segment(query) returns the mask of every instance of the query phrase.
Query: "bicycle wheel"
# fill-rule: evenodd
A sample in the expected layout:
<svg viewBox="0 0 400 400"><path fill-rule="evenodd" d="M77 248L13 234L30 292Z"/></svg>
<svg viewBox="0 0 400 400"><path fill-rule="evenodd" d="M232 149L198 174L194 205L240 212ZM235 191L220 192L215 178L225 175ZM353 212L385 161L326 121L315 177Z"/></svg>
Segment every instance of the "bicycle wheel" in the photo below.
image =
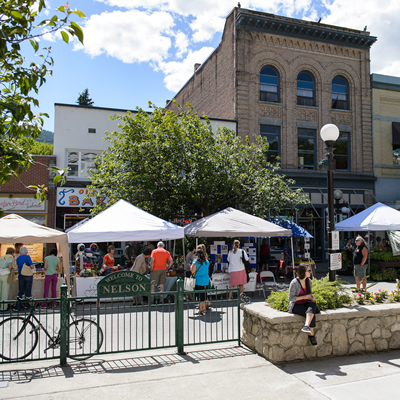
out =
<svg viewBox="0 0 400 400"><path fill-rule="evenodd" d="M0 357L6 360L14 360L23 359L30 355L38 344L38 334L33 323L32 322L21 317L11 317L4 320L0 323Z"/></svg>
<svg viewBox="0 0 400 400"><path fill-rule="evenodd" d="M98 352L102 345L103 341L103 334L102 330L97 323L89 319L82 318L72 322L69 326L69 357L76 360L84 360L90 358ZM97 346L97 330L99 330L99 346Z"/></svg>

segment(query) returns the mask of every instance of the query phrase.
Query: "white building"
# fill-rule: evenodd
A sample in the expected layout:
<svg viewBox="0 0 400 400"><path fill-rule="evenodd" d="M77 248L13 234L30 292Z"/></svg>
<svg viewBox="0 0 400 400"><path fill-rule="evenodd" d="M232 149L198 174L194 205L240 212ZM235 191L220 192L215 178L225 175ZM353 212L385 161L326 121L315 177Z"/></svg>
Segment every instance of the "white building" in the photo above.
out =
<svg viewBox="0 0 400 400"><path fill-rule="evenodd" d="M108 148L108 143L104 140L105 132L122 131L118 126L121 122L120 120L112 120L112 116L117 115L122 116L127 114L127 110L89 106L85 106L55 103L54 149L54 154L57 158L57 166L61 168L69 167L68 181L64 186L57 188L56 211L56 228L65 229L75 224L88 215L94 199L90 200L85 200L87 193L86 188L90 183L88 179L88 170L95 167L95 157ZM218 127L224 126L236 131L236 121L215 119L209 119L214 131ZM128 110L132 113L137 113L133 110Z"/></svg>

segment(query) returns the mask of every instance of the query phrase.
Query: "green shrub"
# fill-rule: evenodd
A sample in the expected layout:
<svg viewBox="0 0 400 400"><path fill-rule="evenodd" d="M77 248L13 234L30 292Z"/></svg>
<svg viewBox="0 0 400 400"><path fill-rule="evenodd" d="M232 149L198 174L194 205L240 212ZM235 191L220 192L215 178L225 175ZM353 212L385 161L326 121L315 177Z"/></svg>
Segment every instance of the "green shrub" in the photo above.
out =
<svg viewBox="0 0 400 400"><path fill-rule="evenodd" d="M380 273L380 271L381 271L379 266L376 264L371 264L370 267L370 272L373 273Z"/></svg>
<svg viewBox="0 0 400 400"><path fill-rule="evenodd" d="M383 280L392 281L396 281L397 277L397 270L394 268L386 268L388 269L384 269L383 274Z"/></svg>
<svg viewBox="0 0 400 400"><path fill-rule="evenodd" d="M277 292L271 292L270 296L266 299L266 302L270 304L273 308L279 310L279 311L288 312L287 308L289 304L288 298L288 294L289 290L282 292L283 291Z"/></svg>
<svg viewBox="0 0 400 400"><path fill-rule="evenodd" d="M371 252L370 255L370 259L384 261L398 261L400 260L400 256L393 256L392 252L384 252L378 251L380 252Z"/></svg>
<svg viewBox="0 0 400 400"><path fill-rule="evenodd" d="M381 273L371 273L371 278L375 281L382 281L383 279L383 274Z"/></svg>
<svg viewBox="0 0 400 400"><path fill-rule="evenodd" d="M338 280L333 282L329 282L328 274L327 276L319 280L315 279L312 280L313 286L312 284L313 295L319 308L322 310L339 308L345 303L351 302L349 296L344 294L342 282ZM273 308L282 311L286 311L289 304L288 297L288 290L284 292L272 292L266 300Z"/></svg>

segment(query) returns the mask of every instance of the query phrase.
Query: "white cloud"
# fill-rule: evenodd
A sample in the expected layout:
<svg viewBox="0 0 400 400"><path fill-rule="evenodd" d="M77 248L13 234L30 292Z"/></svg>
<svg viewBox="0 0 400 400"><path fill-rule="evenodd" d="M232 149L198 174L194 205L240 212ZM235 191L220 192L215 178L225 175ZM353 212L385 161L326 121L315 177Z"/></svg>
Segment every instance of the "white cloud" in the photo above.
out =
<svg viewBox="0 0 400 400"><path fill-rule="evenodd" d="M175 36L175 46L178 50L176 55L179 59L180 58L184 55L183 54L187 52L187 49L189 45L189 41L184 32L178 31Z"/></svg>
<svg viewBox="0 0 400 400"><path fill-rule="evenodd" d="M220 17L210 14L211 15L205 14L198 17L189 25L194 32L193 37L193 42L202 42L207 41L212 39L216 32L222 32L225 22L225 18Z"/></svg>
<svg viewBox="0 0 400 400"><path fill-rule="evenodd" d="M194 64L199 63L203 63L208 57L215 48L209 47L204 47L197 51L190 52L185 59L181 62L174 61L168 62L159 62L159 69L161 69L166 76L164 80L167 89L173 92L177 92L186 82L193 74L194 70Z"/></svg>
<svg viewBox="0 0 400 400"><path fill-rule="evenodd" d="M174 26L173 20L170 14L163 12L148 13L134 10L124 12L116 11L109 13L103 13L99 15L92 15L87 21L83 27L84 35L84 45L83 50L92 57L97 56L103 53L116 58L126 63L160 61L167 57L169 48L171 47L171 39L163 34ZM82 48L82 47L76 44L76 48Z"/></svg>
<svg viewBox="0 0 400 400"><path fill-rule="evenodd" d="M197 51L193 51L194 44L208 42L218 33L223 31L226 16L238 2L229 0L202 0L198 1L176 0L95 0L121 10L105 15L91 17L85 29L85 51L92 55L103 53L116 57L126 62L149 61L153 67L164 71L166 87L172 91L177 91L193 73L193 64L204 61L213 49L207 46ZM396 0L386 0L383 5L375 0L239 0L242 7L286 16L315 20L321 16L323 23L363 30L366 24L372 36L378 36L378 42L373 45L371 51L371 72L400 75L400 63L396 57L399 52L398 40L400 29L397 19L400 14L400 2ZM173 40L176 49L175 60L169 52ZM189 52L184 60L178 61L187 51ZM115 13L119 13L117 18L111 18ZM107 25L107 33L103 27Z"/></svg>
<svg viewBox="0 0 400 400"><path fill-rule="evenodd" d="M326 2L325 6L331 14L322 20L325 23L361 30L366 26L372 36L377 36L378 40L371 48L371 72L386 74L400 75L400 62L397 60L399 52L399 45L398 38L400 35L400 27L398 23L398 17L400 14L400 2L397 0L386 0L384 4L375 0L352 0L351 2L347 0L335 0L335 2Z"/></svg>

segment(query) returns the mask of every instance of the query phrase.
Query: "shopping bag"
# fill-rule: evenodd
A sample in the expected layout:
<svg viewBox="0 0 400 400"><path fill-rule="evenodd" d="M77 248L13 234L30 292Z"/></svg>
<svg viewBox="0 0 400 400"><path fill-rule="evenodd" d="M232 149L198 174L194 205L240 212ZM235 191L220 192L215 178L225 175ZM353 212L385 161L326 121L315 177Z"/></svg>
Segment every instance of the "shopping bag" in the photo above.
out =
<svg viewBox="0 0 400 400"><path fill-rule="evenodd" d="M188 278L189 277L185 277L184 282L184 290L187 291L194 291L195 287L196 279L192 277Z"/></svg>

